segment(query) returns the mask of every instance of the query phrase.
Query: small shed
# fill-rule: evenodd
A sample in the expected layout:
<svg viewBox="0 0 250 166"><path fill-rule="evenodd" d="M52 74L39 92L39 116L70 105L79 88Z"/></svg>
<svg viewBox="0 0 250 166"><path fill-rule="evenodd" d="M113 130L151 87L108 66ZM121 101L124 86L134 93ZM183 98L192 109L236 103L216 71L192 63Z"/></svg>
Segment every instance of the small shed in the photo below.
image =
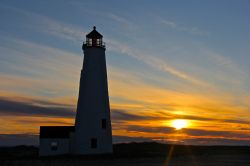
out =
<svg viewBox="0 0 250 166"><path fill-rule="evenodd" d="M73 145L73 139L75 130L75 126L40 126L40 143L39 154L40 156L44 156L59 155L68 154L71 152Z"/></svg>

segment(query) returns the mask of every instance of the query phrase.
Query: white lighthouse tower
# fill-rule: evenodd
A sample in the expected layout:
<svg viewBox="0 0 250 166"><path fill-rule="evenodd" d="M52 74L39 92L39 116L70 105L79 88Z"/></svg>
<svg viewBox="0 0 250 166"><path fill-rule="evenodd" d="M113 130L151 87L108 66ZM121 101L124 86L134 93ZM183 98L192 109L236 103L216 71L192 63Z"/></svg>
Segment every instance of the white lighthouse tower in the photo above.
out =
<svg viewBox="0 0 250 166"><path fill-rule="evenodd" d="M105 45L102 39L103 37L100 33L96 31L96 27L93 27L93 29L90 33L86 35L86 42L84 42L82 48L84 53L84 57L83 66L81 72L80 81L79 94L75 124L74 146L73 150L75 154L97 154L112 153L112 132L110 116L110 111L108 91L107 74L106 66L105 49Z"/></svg>

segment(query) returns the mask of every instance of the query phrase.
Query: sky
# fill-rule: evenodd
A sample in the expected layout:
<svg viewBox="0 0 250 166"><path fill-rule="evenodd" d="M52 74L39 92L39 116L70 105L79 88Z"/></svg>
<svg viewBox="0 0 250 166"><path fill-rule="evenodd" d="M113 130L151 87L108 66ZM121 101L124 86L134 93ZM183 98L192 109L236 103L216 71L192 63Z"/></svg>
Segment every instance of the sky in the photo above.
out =
<svg viewBox="0 0 250 166"><path fill-rule="evenodd" d="M250 0L211 0L167 1L163 0L153 1L148 0L122 1L109 0L105 1L88 0L45 0L41 1L35 0L0 0L0 97L0 146L5 146L21 144L38 145L39 125L74 125L74 121L77 101L80 75L83 61L82 44L85 40L85 35L91 31L94 25L103 36L106 47L106 55L111 113L114 143L137 141L156 141L166 143L205 145L250 145L250 24L249 20L250 12ZM176 120L185 120L185 127L177 131L173 124Z"/></svg>

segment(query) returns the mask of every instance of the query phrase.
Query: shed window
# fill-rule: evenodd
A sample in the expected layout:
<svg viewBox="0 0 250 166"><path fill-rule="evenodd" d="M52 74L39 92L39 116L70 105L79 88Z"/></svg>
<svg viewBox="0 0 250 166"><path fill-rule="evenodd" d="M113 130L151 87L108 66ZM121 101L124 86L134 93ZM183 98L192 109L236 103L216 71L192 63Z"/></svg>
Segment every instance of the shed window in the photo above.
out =
<svg viewBox="0 0 250 166"><path fill-rule="evenodd" d="M58 148L58 142L54 141L52 142L51 143L51 150L56 151Z"/></svg>
<svg viewBox="0 0 250 166"><path fill-rule="evenodd" d="M96 147L97 149L97 139L95 138L91 138L91 148L95 149Z"/></svg>
<svg viewBox="0 0 250 166"><path fill-rule="evenodd" d="M101 123L102 127L102 129L106 129L107 127L107 123L106 119L102 119Z"/></svg>

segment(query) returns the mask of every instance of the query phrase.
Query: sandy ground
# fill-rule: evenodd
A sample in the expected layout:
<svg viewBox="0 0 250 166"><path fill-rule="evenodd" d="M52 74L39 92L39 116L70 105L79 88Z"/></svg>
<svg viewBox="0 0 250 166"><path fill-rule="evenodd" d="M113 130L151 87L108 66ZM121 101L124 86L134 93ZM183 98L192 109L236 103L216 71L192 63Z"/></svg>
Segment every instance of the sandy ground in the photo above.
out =
<svg viewBox="0 0 250 166"><path fill-rule="evenodd" d="M209 156L204 155L200 156L179 156L172 158L157 157L139 158L128 158L106 159L97 159L99 160L91 159L64 158L58 159L32 159L4 160L0 160L0 166L250 166L250 155L211 155Z"/></svg>

